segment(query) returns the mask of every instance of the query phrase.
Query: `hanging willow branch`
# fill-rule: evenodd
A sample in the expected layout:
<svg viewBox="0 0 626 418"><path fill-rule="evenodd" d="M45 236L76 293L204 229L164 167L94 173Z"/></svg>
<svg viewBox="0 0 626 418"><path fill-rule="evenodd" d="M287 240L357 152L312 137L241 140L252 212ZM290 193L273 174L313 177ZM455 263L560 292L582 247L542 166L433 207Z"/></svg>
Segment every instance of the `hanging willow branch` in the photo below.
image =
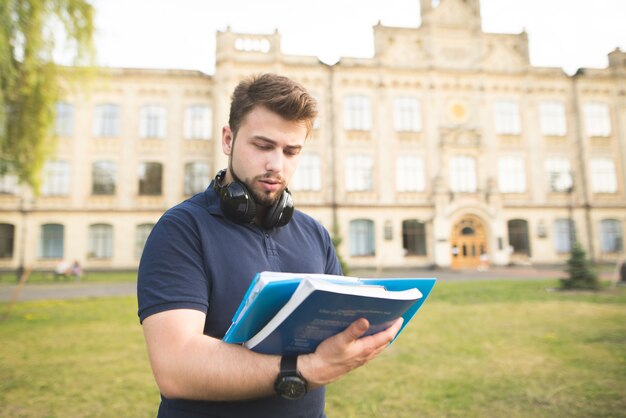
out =
<svg viewBox="0 0 626 418"><path fill-rule="evenodd" d="M0 0L0 174L14 174L20 182L29 185L37 195L40 185L41 171L45 161L55 151L55 140L52 130L55 118L56 103L60 95L59 84L60 67L52 60L57 40L64 40L67 45L65 53L73 58L73 64L78 67L90 65L93 61L94 7L86 0Z"/></svg>

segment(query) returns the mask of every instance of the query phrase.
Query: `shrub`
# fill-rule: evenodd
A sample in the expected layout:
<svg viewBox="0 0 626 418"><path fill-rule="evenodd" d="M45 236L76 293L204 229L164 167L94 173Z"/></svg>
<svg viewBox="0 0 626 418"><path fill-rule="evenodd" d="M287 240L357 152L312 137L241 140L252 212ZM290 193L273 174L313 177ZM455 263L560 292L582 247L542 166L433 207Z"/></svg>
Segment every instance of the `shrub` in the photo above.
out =
<svg viewBox="0 0 626 418"><path fill-rule="evenodd" d="M600 283L596 274L592 269L589 261L586 256L586 252L577 241L572 247L570 257L567 262L567 272L570 277L560 280L562 290L563 289L587 289L596 290L600 288Z"/></svg>

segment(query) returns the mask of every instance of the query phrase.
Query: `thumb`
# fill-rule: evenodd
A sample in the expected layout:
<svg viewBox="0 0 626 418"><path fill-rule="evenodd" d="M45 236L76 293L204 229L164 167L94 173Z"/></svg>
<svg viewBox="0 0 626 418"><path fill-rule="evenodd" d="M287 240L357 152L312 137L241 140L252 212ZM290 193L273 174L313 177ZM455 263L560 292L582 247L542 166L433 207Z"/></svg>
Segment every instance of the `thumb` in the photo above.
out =
<svg viewBox="0 0 626 418"><path fill-rule="evenodd" d="M366 318L360 318L352 323L343 333L346 337L347 342L351 342L359 338L364 335L367 330L368 330L370 325Z"/></svg>

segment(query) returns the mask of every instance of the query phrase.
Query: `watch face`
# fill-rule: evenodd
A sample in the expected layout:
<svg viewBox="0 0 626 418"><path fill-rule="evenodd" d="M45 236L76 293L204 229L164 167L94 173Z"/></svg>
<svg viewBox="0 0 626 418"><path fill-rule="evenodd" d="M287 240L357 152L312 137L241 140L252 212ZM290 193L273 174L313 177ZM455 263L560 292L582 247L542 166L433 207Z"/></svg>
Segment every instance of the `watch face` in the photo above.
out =
<svg viewBox="0 0 626 418"><path fill-rule="evenodd" d="M298 399L302 397L306 392L306 383L300 378L296 376L285 376L280 378L276 385L276 392L286 399Z"/></svg>

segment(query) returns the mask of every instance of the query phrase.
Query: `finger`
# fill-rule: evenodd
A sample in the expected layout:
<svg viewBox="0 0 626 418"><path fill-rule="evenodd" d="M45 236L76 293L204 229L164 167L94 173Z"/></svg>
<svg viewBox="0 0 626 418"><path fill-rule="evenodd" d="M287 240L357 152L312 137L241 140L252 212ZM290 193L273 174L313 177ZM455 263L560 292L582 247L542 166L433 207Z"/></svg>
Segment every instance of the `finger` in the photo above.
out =
<svg viewBox="0 0 626 418"><path fill-rule="evenodd" d="M389 343L391 343L399 331L401 327L404 319L400 317L388 328L376 334L371 335L362 339L362 343L368 345L376 350L380 348L384 349Z"/></svg>
<svg viewBox="0 0 626 418"><path fill-rule="evenodd" d="M395 337L403 325L404 319L405 318L401 317L397 319L388 330L390 332L394 335L393 336L392 338L396 338Z"/></svg>
<svg viewBox="0 0 626 418"><path fill-rule="evenodd" d="M378 341L374 342L380 344L374 346L375 348L371 351L367 357L368 362L376 357L383 351L384 351L393 340L397 334L403 323L403 319L399 318L391 327L384 331L378 334L386 334L386 338L382 338Z"/></svg>
<svg viewBox="0 0 626 418"><path fill-rule="evenodd" d="M349 343L358 339L365 334L365 333L369 328L369 322L364 318L360 318L352 323L346 330L338 335L343 335L344 341Z"/></svg>

